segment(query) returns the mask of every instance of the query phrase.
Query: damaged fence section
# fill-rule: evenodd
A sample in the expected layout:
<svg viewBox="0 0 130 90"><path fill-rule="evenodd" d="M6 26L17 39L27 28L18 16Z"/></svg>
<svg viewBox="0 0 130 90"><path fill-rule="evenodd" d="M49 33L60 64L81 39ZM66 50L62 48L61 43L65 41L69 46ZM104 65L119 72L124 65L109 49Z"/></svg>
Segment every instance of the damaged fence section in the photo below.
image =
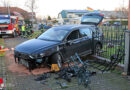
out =
<svg viewBox="0 0 130 90"><path fill-rule="evenodd" d="M102 31L103 35L102 44L103 42L102 50L97 53L96 55L100 57L105 58L110 60L110 58L113 54L117 54L118 53L118 49L120 48L123 49L124 52L121 53L125 53L125 32L128 28L128 26L101 26L100 28ZM124 64L124 56L122 59L122 63L121 61L120 64ZM99 37L98 39L100 39Z"/></svg>

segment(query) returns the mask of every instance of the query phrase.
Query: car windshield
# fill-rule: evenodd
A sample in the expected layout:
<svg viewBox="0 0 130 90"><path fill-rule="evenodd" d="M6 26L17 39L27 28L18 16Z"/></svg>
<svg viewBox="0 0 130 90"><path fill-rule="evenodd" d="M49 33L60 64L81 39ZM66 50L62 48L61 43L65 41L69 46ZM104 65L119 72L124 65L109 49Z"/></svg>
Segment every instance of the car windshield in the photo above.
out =
<svg viewBox="0 0 130 90"><path fill-rule="evenodd" d="M99 16L92 16L94 17L90 16L83 16L81 20L81 22L85 23L83 22L90 23L99 23L101 19L101 17Z"/></svg>
<svg viewBox="0 0 130 90"><path fill-rule="evenodd" d="M58 30L54 28L51 28L49 29L38 37L37 39L44 39L58 41L62 41L66 35L69 31L67 30Z"/></svg>
<svg viewBox="0 0 130 90"><path fill-rule="evenodd" d="M0 19L0 24L9 24L10 23L10 19Z"/></svg>

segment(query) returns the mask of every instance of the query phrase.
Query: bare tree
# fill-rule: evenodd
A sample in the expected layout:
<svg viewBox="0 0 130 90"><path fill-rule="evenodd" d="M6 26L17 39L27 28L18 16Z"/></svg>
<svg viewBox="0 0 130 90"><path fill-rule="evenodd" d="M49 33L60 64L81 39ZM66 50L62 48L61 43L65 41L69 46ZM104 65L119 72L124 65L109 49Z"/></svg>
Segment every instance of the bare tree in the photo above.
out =
<svg viewBox="0 0 130 90"><path fill-rule="evenodd" d="M11 1L9 0L0 0L0 2L3 7L7 7L11 5Z"/></svg>
<svg viewBox="0 0 130 90"><path fill-rule="evenodd" d="M1 0L1 5L5 7L7 7L7 3L6 0Z"/></svg>
<svg viewBox="0 0 130 90"><path fill-rule="evenodd" d="M118 7L120 8L116 8L115 11L115 12L120 13L122 17L121 18L121 19L126 18L128 18L128 8L126 7Z"/></svg>
<svg viewBox="0 0 130 90"><path fill-rule="evenodd" d="M27 0L25 3L25 5L31 10L32 22L33 25L34 21L35 9L37 8L36 3L37 0Z"/></svg>
<svg viewBox="0 0 130 90"><path fill-rule="evenodd" d="M125 0L122 0L122 5L114 10L116 11L116 12L120 14L120 21L121 23L122 19L124 19L128 18L128 8L129 7L125 6L124 5Z"/></svg>
<svg viewBox="0 0 130 90"><path fill-rule="evenodd" d="M7 12L10 16L10 1L8 0L1 0L1 2L2 6L7 8Z"/></svg>

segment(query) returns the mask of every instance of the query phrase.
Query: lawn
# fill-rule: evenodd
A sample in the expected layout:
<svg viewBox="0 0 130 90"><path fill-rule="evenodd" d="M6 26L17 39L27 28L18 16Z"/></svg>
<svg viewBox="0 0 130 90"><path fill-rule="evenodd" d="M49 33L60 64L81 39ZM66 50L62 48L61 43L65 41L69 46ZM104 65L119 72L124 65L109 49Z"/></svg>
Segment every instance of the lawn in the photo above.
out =
<svg viewBox="0 0 130 90"><path fill-rule="evenodd" d="M0 38L0 46L3 46L4 49L4 40ZM5 50L3 53L3 49L1 52L0 50L0 56L4 56L5 54Z"/></svg>
<svg viewBox="0 0 130 90"><path fill-rule="evenodd" d="M104 37L103 41L103 45L102 52L98 55L104 58L110 59L111 55L116 54L118 53L118 49L121 48L121 50L125 50L125 30L126 30L128 26L117 27L109 26L104 26L100 27L102 30ZM122 60L121 64L125 63L124 62L124 60Z"/></svg>
<svg viewBox="0 0 130 90"><path fill-rule="evenodd" d="M4 40L0 38L0 46L4 46Z"/></svg>
<svg viewBox="0 0 130 90"><path fill-rule="evenodd" d="M32 39L38 37L41 33L41 31L33 31L35 32L27 37L30 39Z"/></svg>

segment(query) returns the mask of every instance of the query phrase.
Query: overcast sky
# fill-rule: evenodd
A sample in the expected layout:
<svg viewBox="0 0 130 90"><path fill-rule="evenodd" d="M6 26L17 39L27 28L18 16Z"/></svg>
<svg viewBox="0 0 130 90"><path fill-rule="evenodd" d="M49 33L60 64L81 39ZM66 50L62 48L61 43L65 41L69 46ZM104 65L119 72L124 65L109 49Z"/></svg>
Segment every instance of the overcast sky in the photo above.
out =
<svg viewBox="0 0 130 90"><path fill-rule="evenodd" d="M37 9L35 10L38 17L39 15L43 17L49 15L53 17L57 17L58 13L62 10L71 10L69 9L73 10L72 9L82 10L88 8L86 7L90 7L96 10L98 9L103 10L114 10L114 9L123 5L123 1L124 1L124 6L127 7L128 5L128 0L40 0L36 0ZM28 11L30 9L27 9L26 5L25 7L25 2L28 0L9 0L11 2L9 3L13 6L16 6L24 9ZM5 1L9 1L7 0L5 0Z"/></svg>

